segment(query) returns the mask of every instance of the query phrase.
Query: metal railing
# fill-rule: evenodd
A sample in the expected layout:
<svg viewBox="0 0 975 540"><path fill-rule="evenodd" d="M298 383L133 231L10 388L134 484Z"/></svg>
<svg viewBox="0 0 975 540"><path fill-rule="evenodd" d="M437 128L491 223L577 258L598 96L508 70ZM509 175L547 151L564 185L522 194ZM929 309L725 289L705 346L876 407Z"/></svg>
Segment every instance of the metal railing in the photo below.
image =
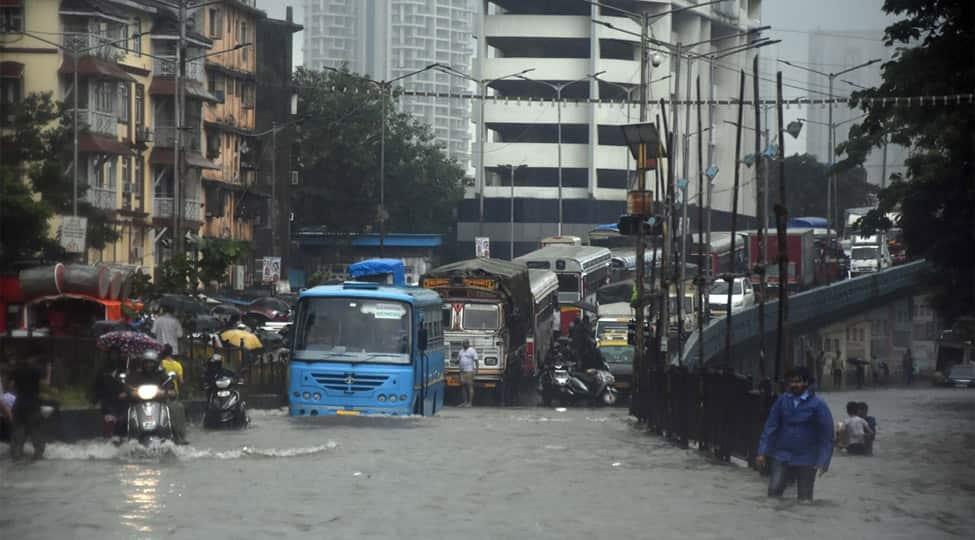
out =
<svg viewBox="0 0 975 540"><path fill-rule="evenodd" d="M174 200L172 197L162 197L154 196L153 210L152 214L154 218L170 218L173 216ZM184 219L195 221L201 221L202 217L201 200L193 198L183 199L183 211L182 215Z"/></svg>
<svg viewBox="0 0 975 540"><path fill-rule="evenodd" d="M105 188L89 186L85 193L84 199L93 206L100 209L113 210L118 208L117 201L117 190L110 188Z"/></svg>
<svg viewBox="0 0 975 540"><path fill-rule="evenodd" d="M175 56L162 56L153 59L154 76L169 77L173 77L177 74L178 64ZM205 72L203 60L192 60L185 63L186 70L185 74L185 78L200 81L205 80Z"/></svg>
<svg viewBox="0 0 975 540"><path fill-rule="evenodd" d="M156 147L165 148L173 148L175 144L176 128L172 126L155 126L154 143ZM183 147L192 150L197 151L201 151L201 135L199 129L183 129L182 137Z"/></svg>
<svg viewBox="0 0 975 540"><path fill-rule="evenodd" d="M84 124L90 132L97 134L105 135L113 138L117 137L117 133L118 117L113 113L104 112L86 109L78 109L79 126ZM73 109L68 109L69 118L73 118Z"/></svg>
<svg viewBox="0 0 975 540"><path fill-rule="evenodd" d="M82 54L88 56L95 56L107 59L112 61L116 61L124 57L125 51L121 48L110 43L120 40L122 36L109 36L87 32L85 33L64 33L62 40L62 44L66 51L69 58L73 51L87 51ZM122 47L126 47L123 41Z"/></svg>

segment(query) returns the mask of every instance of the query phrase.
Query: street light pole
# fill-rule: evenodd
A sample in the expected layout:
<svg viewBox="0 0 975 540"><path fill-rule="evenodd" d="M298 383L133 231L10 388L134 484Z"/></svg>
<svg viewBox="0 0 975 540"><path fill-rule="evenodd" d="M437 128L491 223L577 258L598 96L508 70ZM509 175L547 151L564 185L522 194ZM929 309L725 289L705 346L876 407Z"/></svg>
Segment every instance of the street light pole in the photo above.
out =
<svg viewBox="0 0 975 540"><path fill-rule="evenodd" d="M515 192L514 188L515 184L515 175L516 171L526 167L524 164L519 165L507 164L500 167L509 169L510 173L510 201L509 232L510 236L509 241L509 259L514 260L515 227L514 229Z"/></svg>
<svg viewBox="0 0 975 540"><path fill-rule="evenodd" d="M833 96L835 79L840 76L871 65L881 61L881 59L873 59L835 73L819 71L805 66L795 64L789 61L779 59L778 61L791 67L813 73L828 78L828 147L828 165L826 218L827 224L825 256L828 260L831 247L831 227L833 223L833 214L836 210L833 206L833 197L836 190L835 179L833 169L835 154L835 126L833 120L834 101ZM826 277L828 286L832 277L827 269Z"/></svg>

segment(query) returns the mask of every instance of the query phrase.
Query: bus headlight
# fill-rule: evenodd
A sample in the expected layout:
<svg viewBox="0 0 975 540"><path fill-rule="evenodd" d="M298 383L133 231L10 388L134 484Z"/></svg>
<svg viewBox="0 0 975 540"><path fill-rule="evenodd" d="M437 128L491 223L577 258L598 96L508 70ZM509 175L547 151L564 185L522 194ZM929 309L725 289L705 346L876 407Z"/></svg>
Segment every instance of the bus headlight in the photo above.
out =
<svg viewBox="0 0 975 540"><path fill-rule="evenodd" d="M395 402L397 401L397 397L395 394L391 394L389 397L389 401L391 402Z"/></svg>
<svg viewBox="0 0 975 540"><path fill-rule="evenodd" d="M407 395L403 394L401 395L400 396L400 401L404 402L407 401L408 398Z"/></svg>
<svg viewBox="0 0 975 540"><path fill-rule="evenodd" d="M380 394L377 398L377 401L381 402L385 402L386 401L386 397L384 394Z"/></svg>
<svg viewBox="0 0 975 540"><path fill-rule="evenodd" d="M306 400L309 400L311 396L312 395L308 392L304 392L302 395L302 398Z"/></svg>
<svg viewBox="0 0 975 540"><path fill-rule="evenodd" d="M320 400L322 396L321 395L320 393L316 392L311 396L317 401Z"/></svg>

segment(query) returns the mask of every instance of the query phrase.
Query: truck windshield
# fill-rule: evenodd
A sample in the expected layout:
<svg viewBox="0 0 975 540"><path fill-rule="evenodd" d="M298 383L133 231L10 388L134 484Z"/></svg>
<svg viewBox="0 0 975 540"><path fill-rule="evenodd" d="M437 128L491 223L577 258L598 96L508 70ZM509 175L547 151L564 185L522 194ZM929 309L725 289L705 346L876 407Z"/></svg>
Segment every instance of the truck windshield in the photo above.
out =
<svg viewBox="0 0 975 540"><path fill-rule="evenodd" d="M410 306L404 302L355 298L310 298L302 301L299 307L294 358L303 361L325 361L406 364L410 362L411 341Z"/></svg>
<svg viewBox="0 0 975 540"><path fill-rule="evenodd" d="M464 306L463 324L463 328L467 330L495 330L499 328L499 313L498 306L487 304L468 304Z"/></svg>
<svg viewBox="0 0 975 540"><path fill-rule="evenodd" d="M879 256L879 249L876 247L854 247L852 250L852 259L857 260L868 260L877 259Z"/></svg>

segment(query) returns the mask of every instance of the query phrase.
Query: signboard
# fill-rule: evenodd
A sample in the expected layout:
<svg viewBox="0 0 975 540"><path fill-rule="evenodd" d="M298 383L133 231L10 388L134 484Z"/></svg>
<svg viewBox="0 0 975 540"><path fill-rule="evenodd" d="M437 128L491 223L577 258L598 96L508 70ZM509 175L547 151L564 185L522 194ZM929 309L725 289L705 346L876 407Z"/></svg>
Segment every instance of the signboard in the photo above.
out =
<svg viewBox="0 0 975 540"><path fill-rule="evenodd" d="M475 237L475 257L482 258L490 258L490 239L487 237Z"/></svg>
<svg viewBox="0 0 975 540"><path fill-rule="evenodd" d="M262 282L265 284L277 283L281 278L281 257L264 257L262 261Z"/></svg>
<svg viewBox="0 0 975 540"><path fill-rule="evenodd" d="M86 236L87 218L75 216L62 216L62 221L60 231L60 245L69 253L84 253L86 245Z"/></svg>

